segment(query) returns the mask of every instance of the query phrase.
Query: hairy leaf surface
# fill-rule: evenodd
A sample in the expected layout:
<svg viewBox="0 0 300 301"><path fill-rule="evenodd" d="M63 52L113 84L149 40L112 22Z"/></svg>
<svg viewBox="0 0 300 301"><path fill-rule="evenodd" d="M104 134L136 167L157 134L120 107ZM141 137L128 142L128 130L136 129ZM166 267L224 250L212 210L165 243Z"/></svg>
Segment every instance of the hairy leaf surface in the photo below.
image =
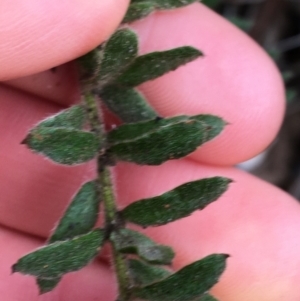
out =
<svg viewBox="0 0 300 301"><path fill-rule="evenodd" d="M83 163L92 159L95 157L100 146L97 136L91 132L81 131L76 129L49 127L37 127L31 131L23 142L33 151L44 155L57 163L70 165Z"/></svg>
<svg viewBox="0 0 300 301"><path fill-rule="evenodd" d="M109 151L116 159L126 161L147 165L158 165L168 160L181 158L196 150L196 148L214 137L213 133L220 132L223 127L219 128L219 123L217 124L218 132L211 124L207 124L192 117L184 116L178 116L173 118L163 119L158 119L132 124L125 124L108 133Z"/></svg>
<svg viewBox="0 0 300 301"><path fill-rule="evenodd" d="M116 80L117 83L123 86L128 87L134 87L139 85L147 81L152 80L178 68L179 67L192 61L196 59L202 55L200 51L192 47L186 46L160 52L154 52L144 55L137 57L133 62Z"/></svg>
<svg viewBox="0 0 300 301"><path fill-rule="evenodd" d="M103 243L104 235L102 230L98 229L86 234L82 235L66 241L58 242L45 246L19 259L17 263L13 265L12 270L14 272L18 272L35 276L41 278L51 280L56 279L66 273L79 270L88 264L98 253Z"/></svg>
<svg viewBox="0 0 300 301"><path fill-rule="evenodd" d="M215 201L226 191L231 180L227 178L217 177L213 177L187 183L177 187L174 189L159 196L154 197L137 201L131 204L121 211L124 218L128 221L144 227L151 226L159 226L185 217L191 214L195 211L204 209L206 206Z"/></svg>
<svg viewBox="0 0 300 301"><path fill-rule="evenodd" d="M103 58L100 67L100 74L99 79L102 84L110 82L114 79L129 65L133 62L137 55L138 49L138 40L136 34L132 31L128 29L120 29L112 35L112 37L105 43L103 54Z"/></svg>
<svg viewBox="0 0 300 301"><path fill-rule="evenodd" d="M154 2L152 1L142 1L144 2L139 2L133 3L130 5L124 18L122 22L123 23L128 23L144 18L156 9L156 6Z"/></svg>
<svg viewBox="0 0 300 301"><path fill-rule="evenodd" d="M75 105L54 115L47 118L38 124L36 127L47 127L62 128L62 127L74 129L82 129L86 121L86 117L85 110L82 105Z"/></svg>

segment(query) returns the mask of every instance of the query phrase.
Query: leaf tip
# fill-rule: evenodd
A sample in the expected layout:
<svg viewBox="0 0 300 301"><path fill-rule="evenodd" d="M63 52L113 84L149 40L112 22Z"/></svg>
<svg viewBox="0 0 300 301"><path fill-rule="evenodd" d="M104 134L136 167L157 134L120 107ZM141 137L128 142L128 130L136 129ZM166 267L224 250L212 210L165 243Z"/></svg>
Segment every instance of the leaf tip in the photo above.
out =
<svg viewBox="0 0 300 301"><path fill-rule="evenodd" d="M236 183L235 182L233 179L227 178L226 178L227 182L228 185L232 183Z"/></svg>
<svg viewBox="0 0 300 301"><path fill-rule="evenodd" d="M190 46L186 46L187 50L188 48L189 50L193 55L195 59L199 57L204 57L205 55L202 51L194 47Z"/></svg>
<svg viewBox="0 0 300 301"><path fill-rule="evenodd" d="M11 274L13 274L17 272L17 264L13 264L11 268Z"/></svg>
<svg viewBox="0 0 300 301"><path fill-rule="evenodd" d="M229 254L222 253L224 254L220 254L225 258L223 259L226 259L232 256Z"/></svg>
<svg viewBox="0 0 300 301"><path fill-rule="evenodd" d="M26 145L28 142L29 135L28 135L19 143L22 145Z"/></svg>

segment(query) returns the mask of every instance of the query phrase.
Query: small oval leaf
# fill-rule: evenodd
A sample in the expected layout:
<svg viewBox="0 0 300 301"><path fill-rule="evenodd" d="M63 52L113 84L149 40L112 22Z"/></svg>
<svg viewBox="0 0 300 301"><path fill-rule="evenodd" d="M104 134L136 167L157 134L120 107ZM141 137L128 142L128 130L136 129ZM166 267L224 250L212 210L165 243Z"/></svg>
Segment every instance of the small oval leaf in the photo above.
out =
<svg viewBox="0 0 300 301"><path fill-rule="evenodd" d="M95 157L100 147L100 143L97 137L94 133L67 128L37 127L30 132L23 142L33 151L44 155L57 163L70 165L83 163L92 159Z"/></svg>
<svg viewBox="0 0 300 301"><path fill-rule="evenodd" d="M131 204L121 211L123 218L128 221L139 225L143 227L152 226L157 226L166 224L185 217L191 214L195 211L204 209L206 206L215 201L226 191L231 180L227 178L219 177L213 177L187 183L177 187L174 189L159 196L154 197L137 201Z"/></svg>
<svg viewBox="0 0 300 301"><path fill-rule="evenodd" d="M130 275L134 284L134 286L145 286L162 280L166 278L171 275L171 272L161 267L151 265L136 259L129 259L128 262Z"/></svg>
<svg viewBox="0 0 300 301"><path fill-rule="evenodd" d="M123 122L127 123L131 123L154 119L158 116L157 114L151 107L140 93L134 89L130 88L126 88L115 85L111 85L103 88L99 94L99 95L103 101L111 111L117 115Z"/></svg>
<svg viewBox="0 0 300 301"><path fill-rule="evenodd" d="M95 181L91 181L84 184L79 191L75 196L58 225L53 234L49 239L49 243L52 243L56 241L66 240L85 233L89 232L94 227L98 217L100 199L98 190Z"/></svg>
<svg viewBox="0 0 300 301"><path fill-rule="evenodd" d="M86 234L82 235L66 241L58 242L45 246L19 259L17 263L13 265L12 270L14 272L18 272L35 276L39 278L53 280L53 278L58 278L66 273L79 270L88 264L98 253L103 243L104 237L103 230L98 229Z"/></svg>
<svg viewBox="0 0 300 301"><path fill-rule="evenodd" d="M154 52L141 56L137 57L125 71L116 79L116 83L123 86L128 87L134 87L139 85L147 81L152 80L178 68L179 67L192 61L196 59L202 55L200 51L192 47L185 46L161 52Z"/></svg>
<svg viewBox="0 0 300 301"><path fill-rule="evenodd" d="M183 268L176 273L161 281L141 288L133 289L133 294L134 296L143 300L154 301L191 301L207 292L210 288L218 282L219 278L225 269L226 263L226 259L229 256L225 254L214 254L209 256L208 256Z"/></svg>
<svg viewBox="0 0 300 301"><path fill-rule="evenodd" d="M206 141L206 131L207 127L204 123L193 120L186 116L180 116L167 119L159 119L133 124L124 124L108 133L109 152L118 160L133 162L139 164L158 165L168 160L181 158L196 150L196 148Z"/></svg>
<svg viewBox="0 0 300 301"><path fill-rule="evenodd" d="M138 49L138 41L137 36L132 30L126 29L121 29L114 33L106 43L104 46L103 54L103 58L101 62L100 69L99 79L102 86L112 81L126 68L133 62L137 55Z"/></svg>
<svg viewBox="0 0 300 301"><path fill-rule="evenodd" d="M137 254L142 259L150 263L155 264L171 264L172 260L175 255L174 251L170 247L162 245L157 244L146 236L138 232L128 229L122 229L119 231L113 232L110 238L114 243L115 248L119 251L123 253L130 254Z"/></svg>

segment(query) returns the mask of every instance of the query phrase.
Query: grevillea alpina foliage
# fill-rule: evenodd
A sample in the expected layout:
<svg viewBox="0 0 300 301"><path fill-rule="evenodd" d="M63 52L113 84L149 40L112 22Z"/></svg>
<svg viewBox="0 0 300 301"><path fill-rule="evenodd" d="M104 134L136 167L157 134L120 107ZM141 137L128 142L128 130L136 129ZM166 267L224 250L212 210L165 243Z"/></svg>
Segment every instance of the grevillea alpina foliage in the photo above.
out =
<svg viewBox="0 0 300 301"><path fill-rule="evenodd" d="M217 301L207 292L214 286L225 269L227 254L213 254L199 260L173 273L168 268L175 255L171 247L158 244L143 234L128 228L131 223L145 228L164 225L186 217L216 201L228 188L231 179L220 177L205 178L183 184L161 195L146 199L139 200L118 211L111 179L111 168L121 160L141 165L158 165L170 160L176 160L189 154L218 135L227 124L219 117L210 115L180 116L162 118L148 103L136 87L144 82L154 79L178 68L202 56L201 51L188 46L139 56L137 35L123 24L145 17L156 10L173 9L197 2L193 0L132 0L121 29L117 30L105 43L78 60L83 99L80 103L42 121L31 130L23 141L29 149L59 164L75 165L94 160L98 178L84 184L78 191L45 246L21 258L12 267L13 271L34 276L42 294L53 290L66 273L79 270L90 263L100 252L105 243L112 246L112 259L119 289L117 301L139 300L160 301ZM106 131L103 125L101 108L104 105L120 118L122 124L110 131ZM104 210L103 226L95 227L100 210Z"/></svg>

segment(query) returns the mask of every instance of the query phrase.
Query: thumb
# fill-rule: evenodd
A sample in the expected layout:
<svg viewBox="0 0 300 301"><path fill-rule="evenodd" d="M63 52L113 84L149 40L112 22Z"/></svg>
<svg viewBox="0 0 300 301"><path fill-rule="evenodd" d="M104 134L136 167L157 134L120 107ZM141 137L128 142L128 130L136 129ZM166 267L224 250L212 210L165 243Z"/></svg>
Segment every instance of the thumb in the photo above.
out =
<svg viewBox="0 0 300 301"><path fill-rule="evenodd" d="M0 48L0 81L23 76L39 72L64 63L84 54L102 42L113 32L124 15L129 2L129 0L91 0L87 1L77 0L68 1L48 0L41 1L35 0L26 1L18 0L13 1L7 0L2 0L0 4L1 17L0 22L0 39L2 42Z"/></svg>

